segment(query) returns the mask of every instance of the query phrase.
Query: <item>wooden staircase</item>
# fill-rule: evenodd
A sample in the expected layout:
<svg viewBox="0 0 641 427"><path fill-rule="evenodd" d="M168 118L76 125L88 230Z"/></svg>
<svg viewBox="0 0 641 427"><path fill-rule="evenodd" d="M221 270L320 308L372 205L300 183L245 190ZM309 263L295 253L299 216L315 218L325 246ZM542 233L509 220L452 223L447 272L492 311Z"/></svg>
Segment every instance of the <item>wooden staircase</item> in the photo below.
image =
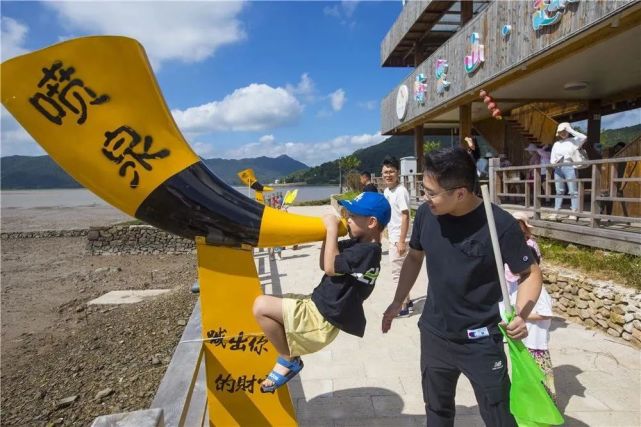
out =
<svg viewBox="0 0 641 427"><path fill-rule="evenodd" d="M531 104L514 109L506 119L506 123L522 136L526 141L536 144L543 144L548 145L554 143L558 122L545 112L539 108L538 104Z"/></svg>

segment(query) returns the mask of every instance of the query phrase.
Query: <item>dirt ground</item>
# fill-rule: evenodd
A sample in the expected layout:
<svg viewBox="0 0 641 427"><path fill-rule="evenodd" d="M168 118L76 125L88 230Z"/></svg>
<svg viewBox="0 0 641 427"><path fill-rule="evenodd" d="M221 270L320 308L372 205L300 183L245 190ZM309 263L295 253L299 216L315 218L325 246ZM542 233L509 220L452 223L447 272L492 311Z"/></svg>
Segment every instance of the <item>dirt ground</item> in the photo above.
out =
<svg viewBox="0 0 641 427"><path fill-rule="evenodd" d="M97 415L148 408L150 404L197 299L189 290L196 277L196 255L89 256L85 251L86 237L40 239L2 239L1 244L1 344L2 426L89 425ZM109 291L127 289L172 289L168 294L136 304L87 306L87 302ZM66 217L54 226L32 225L32 216L28 216L30 229L46 229L81 228L87 224L73 220L64 213L58 216ZM16 231L20 226L18 220L9 227L3 222L3 231ZM95 224L101 221L89 214L90 221Z"/></svg>

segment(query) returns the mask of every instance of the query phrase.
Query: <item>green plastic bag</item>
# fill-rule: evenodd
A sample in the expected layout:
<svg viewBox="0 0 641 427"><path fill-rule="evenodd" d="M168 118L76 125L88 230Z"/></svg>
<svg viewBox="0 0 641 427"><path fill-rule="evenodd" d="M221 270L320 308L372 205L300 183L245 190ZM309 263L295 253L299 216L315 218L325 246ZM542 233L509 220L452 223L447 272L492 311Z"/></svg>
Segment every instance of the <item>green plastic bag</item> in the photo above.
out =
<svg viewBox="0 0 641 427"><path fill-rule="evenodd" d="M501 326L500 329L507 341L512 368L510 398L510 411L514 417L519 427L540 427L552 425L560 425L564 424L564 419L543 384L545 375L524 344L519 340L511 340Z"/></svg>

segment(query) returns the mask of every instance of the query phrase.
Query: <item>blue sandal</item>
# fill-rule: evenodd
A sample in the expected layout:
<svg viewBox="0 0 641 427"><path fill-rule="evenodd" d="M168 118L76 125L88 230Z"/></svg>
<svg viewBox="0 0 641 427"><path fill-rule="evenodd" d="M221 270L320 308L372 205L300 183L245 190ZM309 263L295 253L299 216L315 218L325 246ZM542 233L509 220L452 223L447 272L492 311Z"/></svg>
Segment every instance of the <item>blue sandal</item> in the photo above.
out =
<svg viewBox="0 0 641 427"><path fill-rule="evenodd" d="M294 377L303 369L304 365L303 361L298 357L288 360L280 356L276 359L278 364L290 370L285 376L273 370L272 370L266 378L273 382L271 386L265 386L261 385L261 391L264 393L274 392L288 382Z"/></svg>

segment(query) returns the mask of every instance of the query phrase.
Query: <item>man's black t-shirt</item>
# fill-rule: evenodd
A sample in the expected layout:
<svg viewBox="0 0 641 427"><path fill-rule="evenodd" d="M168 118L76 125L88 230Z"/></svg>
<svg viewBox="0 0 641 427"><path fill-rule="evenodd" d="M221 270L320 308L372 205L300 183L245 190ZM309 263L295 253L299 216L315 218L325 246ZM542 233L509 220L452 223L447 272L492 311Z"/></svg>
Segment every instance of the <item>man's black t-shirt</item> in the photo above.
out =
<svg viewBox="0 0 641 427"><path fill-rule="evenodd" d="M409 245L412 249L424 251L428 276L428 291L426 303L418 326L448 339L468 339L468 332L487 327L490 333L496 333L500 318L497 304L502 296L487 220L483 204L467 214L459 217L448 215L435 216L426 204L422 204L417 212ZM525 270L535 261L516 220L508 213L499 207L492 205L503 260L516 275Z"/></svg>
<svg viewBox="0 0 641 427"><path fill-rule="evenodd" d="M369 183L365 185L362 192L378 192L378 190L377 186L372 183Z"/></svg>
<svg viewBox="0 0 641 427"><path fill-rule="evenodd" d="M366 321L362 304L372 292L380 270L380 264L382 251L380 243L361 243L354 239L338 241L339 254L335 258L334 268L337 275L333 276L324 275L320 283L314 290L311 297L320 312L326 320L343 331L360 337L364 335Z"/></svg>

